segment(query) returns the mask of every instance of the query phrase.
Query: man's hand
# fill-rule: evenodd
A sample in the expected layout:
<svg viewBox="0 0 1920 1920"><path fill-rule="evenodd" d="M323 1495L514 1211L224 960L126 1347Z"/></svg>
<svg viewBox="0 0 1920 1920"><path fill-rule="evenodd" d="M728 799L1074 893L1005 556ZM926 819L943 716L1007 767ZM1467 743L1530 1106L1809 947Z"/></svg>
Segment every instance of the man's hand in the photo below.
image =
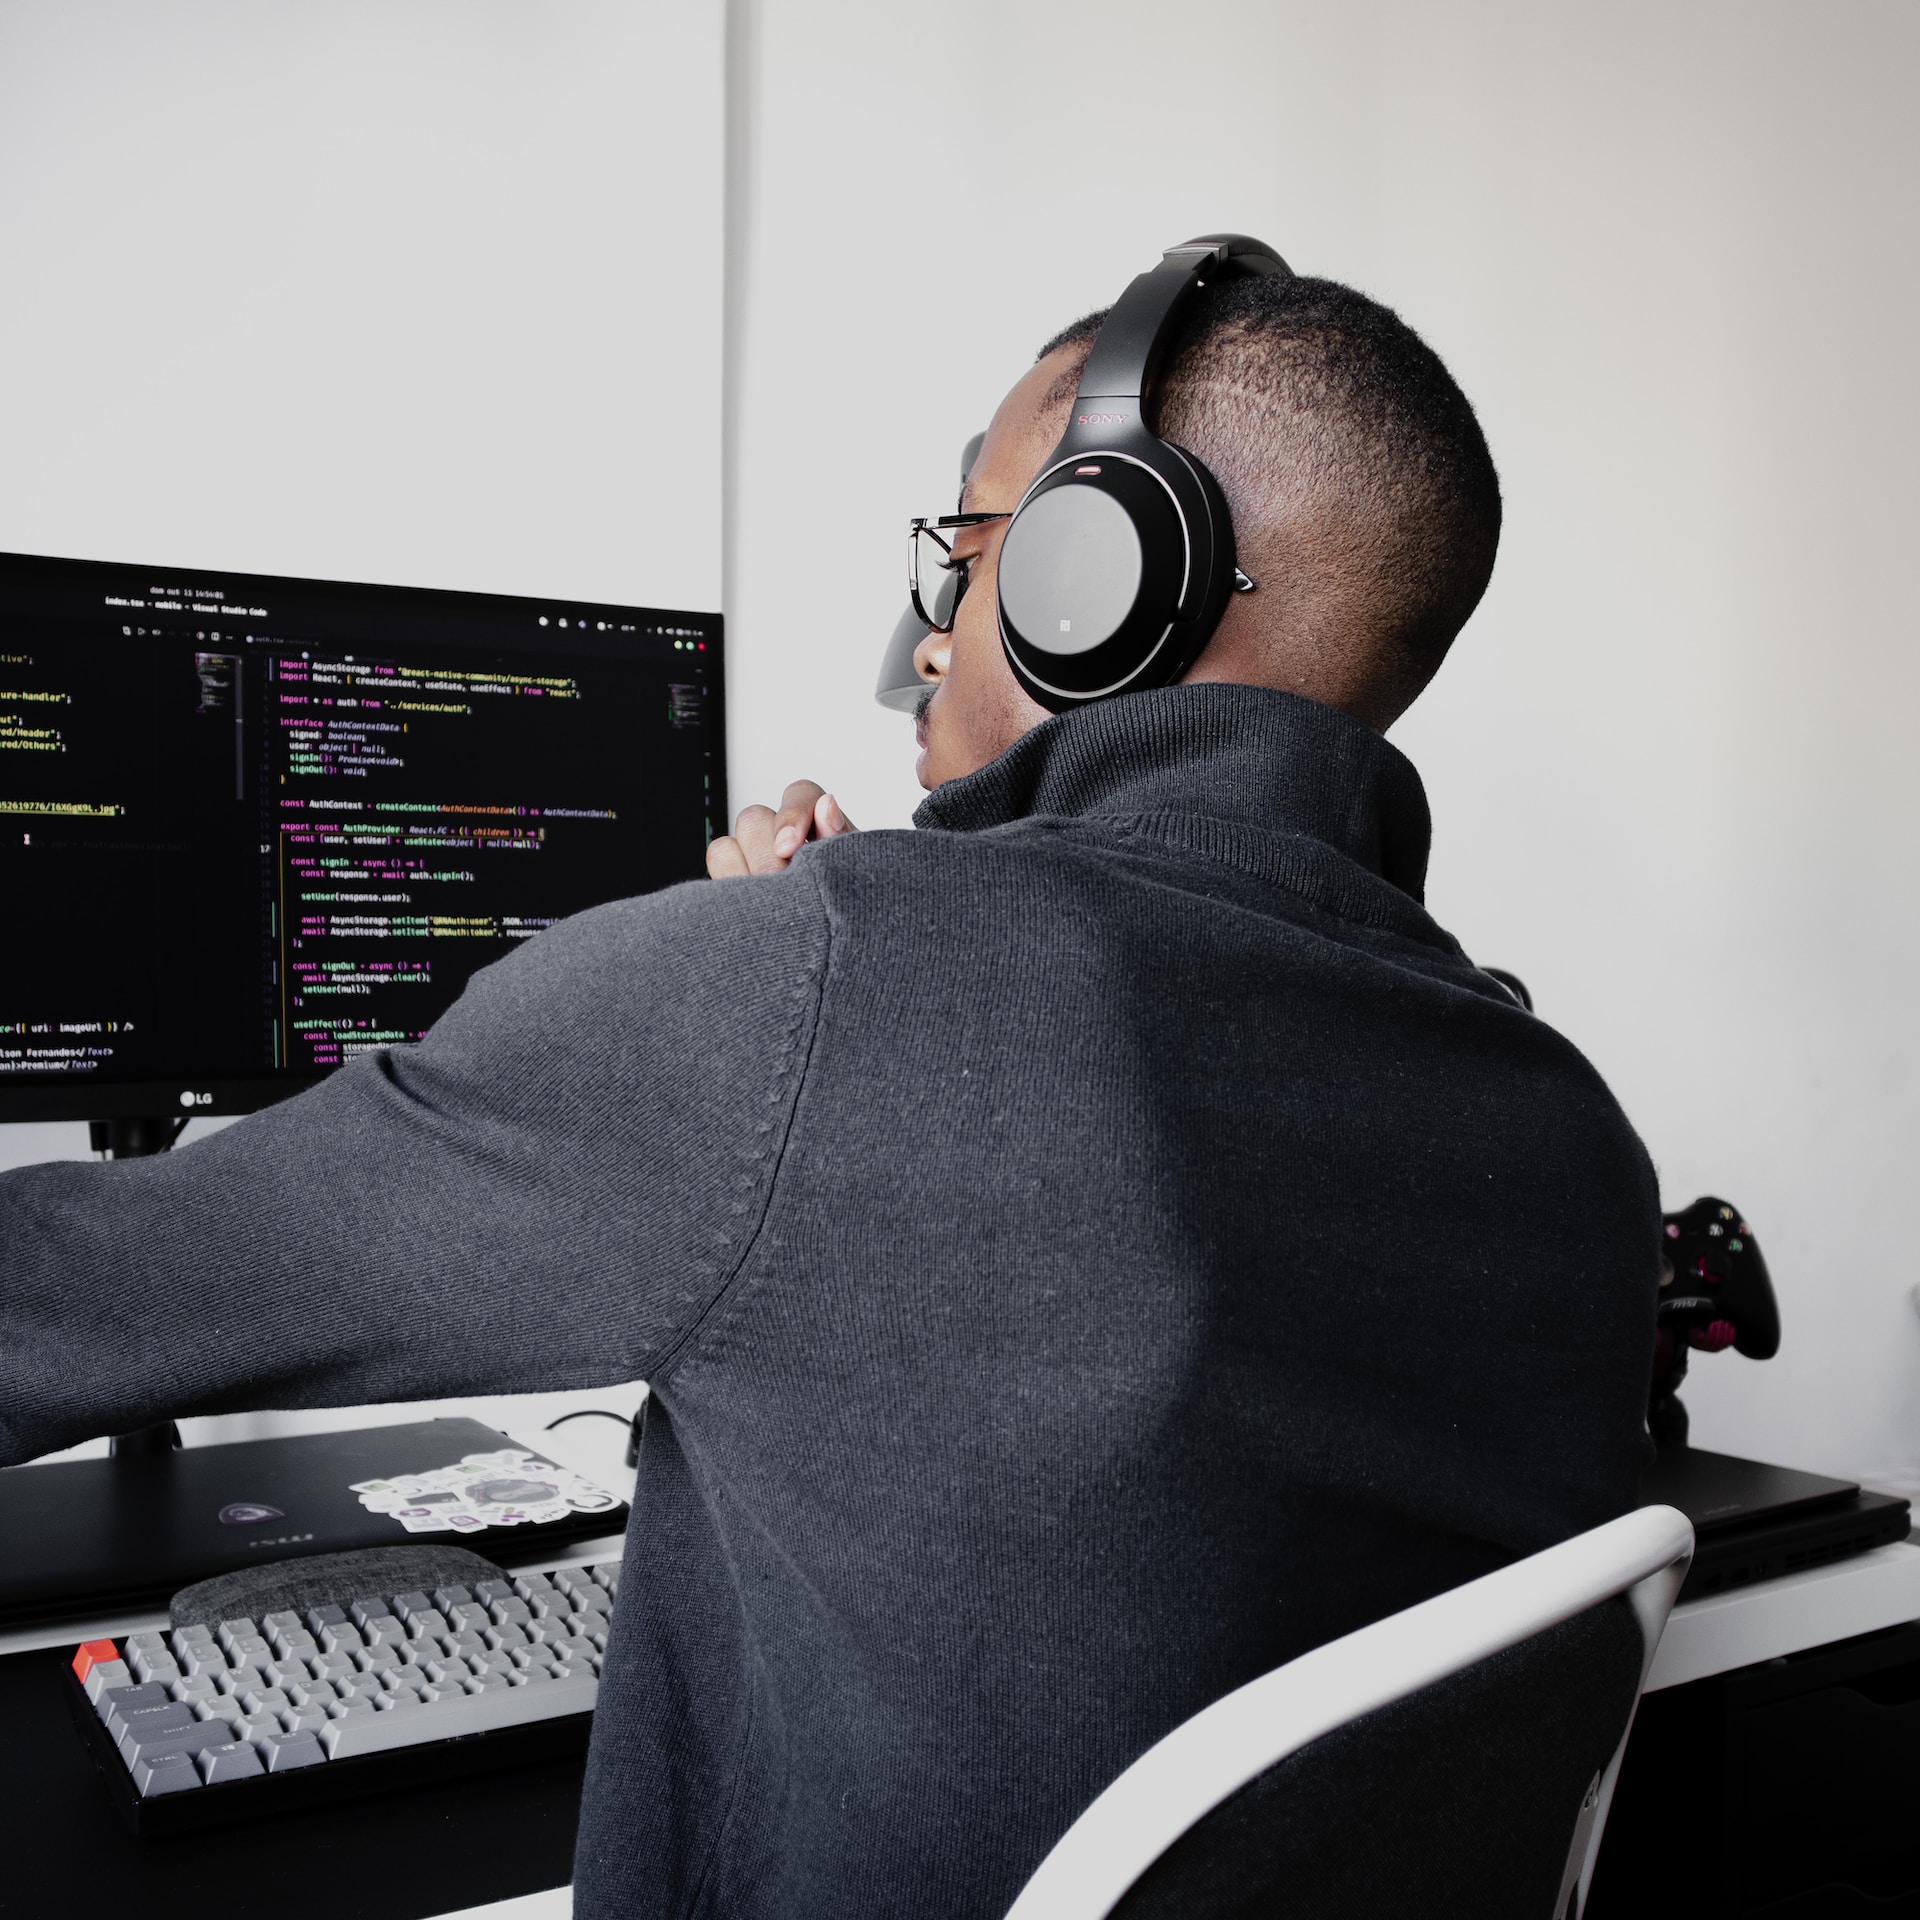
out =
<svg viewBox="0 0 1920 1920"><path fill-rule="evenodd" d="M736 818L734 834L715 839L707 849L707 871L714 880L784 872L797 850L811 839L823 840L856 831L833 797L812 781L796 781L785 790L779 812L762 805L748 806Z"/></svg>

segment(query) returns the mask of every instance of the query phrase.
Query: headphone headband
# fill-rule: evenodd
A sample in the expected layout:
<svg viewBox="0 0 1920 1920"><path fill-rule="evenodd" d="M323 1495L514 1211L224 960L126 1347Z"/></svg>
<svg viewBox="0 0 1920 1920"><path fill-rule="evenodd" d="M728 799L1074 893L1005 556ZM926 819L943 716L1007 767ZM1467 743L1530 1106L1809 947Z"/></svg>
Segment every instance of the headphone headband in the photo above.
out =
<svg viewBox="0 0 1920 1920"><path fill-rule="evenodd" d="M1249 275L1292 275L1285 261L1262 243L1244 235L1207 235L1166 251L1157 267L1136 277L1109 311L1083 369L1074 410L1076 426L1085 401L1144 401L1153 383L1173 327L1194 291L1211 279Z"/></svg>
<svg viewBox="0 0 1920 1920"><path fill-rule="evenodd" d="M1244 235L1216 233L1167 250L1158 266L1135 278L1109 311L1087 357L1065 434L1018 506L1002 540L998 564L998 613L1003 650L1017 678L1035 700L1057 712L1120 692L1171 684L1187 670L1216 627L1231 591L1253 585L1236 568L1231 518L1217 482L1199 459L1152 433L1144 418L1167 346L1190 298L1213 277L1293 274L1276 251Z"/></svg>

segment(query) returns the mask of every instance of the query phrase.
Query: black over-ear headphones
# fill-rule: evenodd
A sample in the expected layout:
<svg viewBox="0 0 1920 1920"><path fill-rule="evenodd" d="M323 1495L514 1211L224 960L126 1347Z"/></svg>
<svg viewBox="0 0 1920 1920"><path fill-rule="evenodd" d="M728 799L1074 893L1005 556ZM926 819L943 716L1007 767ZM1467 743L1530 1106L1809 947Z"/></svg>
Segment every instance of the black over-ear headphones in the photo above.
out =
<svg viewBox="0 0 1920 1920"><path fill-rule="evenodd" d="M1172 684L1186 671L1210 637L1235 587L1252 588L1237 568L1230 516L1218 483L1200 460L1149 431L1143 416L1168 339L1194 289L1231 274L1292 275L1276 251L1244 235L1208 235L1167 251L1158 267L1135 278L1108 313L1086 362L1065 434L1020 502L1005 533L998 562L998 618L1005 654L1026 692L1055 713L1119 693Z"/></svg>

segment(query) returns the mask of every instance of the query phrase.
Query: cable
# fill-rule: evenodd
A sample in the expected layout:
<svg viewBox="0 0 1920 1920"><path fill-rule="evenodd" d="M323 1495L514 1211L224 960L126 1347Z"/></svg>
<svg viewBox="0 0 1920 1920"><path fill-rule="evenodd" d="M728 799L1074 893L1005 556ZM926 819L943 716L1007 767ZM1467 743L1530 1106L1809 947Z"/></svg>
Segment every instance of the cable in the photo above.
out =
<svg viewBox="0 0 1920 1920"><path fill-rule="evenodd" d="M633 1417L601 1409L581 1409L561 1415L547 1424L543 1430L549 1431L567 1421L582 1417L601 1417L617 1420L621 1425L631 1426Z"/></svg>

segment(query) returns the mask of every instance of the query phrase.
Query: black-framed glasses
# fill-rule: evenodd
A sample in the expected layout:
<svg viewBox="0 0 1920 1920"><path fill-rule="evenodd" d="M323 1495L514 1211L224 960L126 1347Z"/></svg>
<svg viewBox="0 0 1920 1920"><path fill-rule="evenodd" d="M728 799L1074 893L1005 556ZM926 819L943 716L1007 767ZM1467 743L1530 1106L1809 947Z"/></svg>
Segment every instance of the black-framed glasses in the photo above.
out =
<svg viewBox="0 0 1920 1920"><path fill-rule="evenodd" d="M971 560L953 558L952 543L942 533L1010 518L1008 513L973 512L914 519L910 522L909 592L914 613L933 632L950 633L968 583Z"/></svg>

